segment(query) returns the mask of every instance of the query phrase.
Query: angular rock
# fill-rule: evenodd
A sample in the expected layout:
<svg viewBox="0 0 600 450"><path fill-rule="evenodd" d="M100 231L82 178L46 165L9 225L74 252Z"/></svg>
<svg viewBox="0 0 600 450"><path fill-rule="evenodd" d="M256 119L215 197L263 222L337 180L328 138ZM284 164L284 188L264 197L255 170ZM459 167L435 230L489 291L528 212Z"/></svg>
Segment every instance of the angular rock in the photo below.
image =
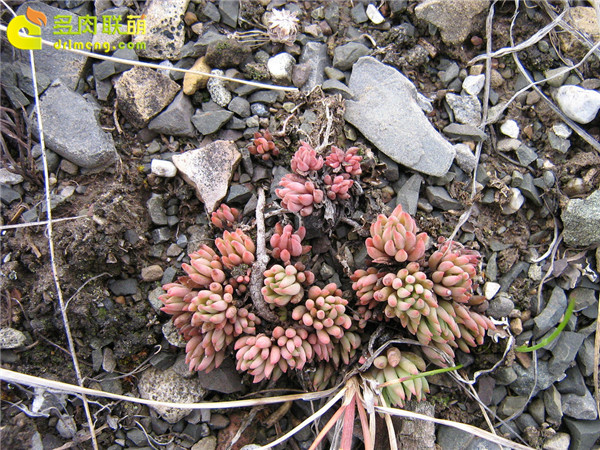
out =
<svg viewBox="0 0 600 450"><path fill-rule="evenodd" d="M545 333L558 323L565 311L567 306L567 299L563 290L559 287L555 287L553 290L546 306L538 316L534 320L536 332L536 336L539 336Z"/></svg>
<svg viewBox="0 0 600 450"><path fill-rule="evenodd" d="M478 75L470 75L465 78L462 85L463 90L468 94L476 96L480 93L484 86L485 82L485 74L480 74Z"/></svg>
<svg viewBox="0 0 600 450"><path fill-rule="evenodd" d="M204 203L207 213L212 213L215 209L218 202L225 197L234 171L241 159L241 153L237 150L237 146L231 141L216 141L204 147L173 156L173 161L185 180L196 189L197 196Z"/></svg>
<svg viewBox="0 0 600 450"><path fill-rule="evenodd" d="M205 75L199 74L195 74L187 72L184 76L183 81L183 92L187 95L193 95L198 89L202 89L206 87L209 79L209 77ZM208 74L211 72L211 68L206 62L206 58L203 56L198 59L190 69L191 70L201 72Z"/></svg>
<svg viewBox="0 0 600 450"><path fill-rule="evenodd" d="M354 64L362 57L367 56L370 52L368 47L358 42L350 42L347 44L336 47L334 51L333 64L334 67L341 70L350 70Z"/></svg>
<svg viewBox="0 0 600 450"><path fill-rule="evenodd" d="M163 110L166 106L170 104L180 89L179 85L168 77L146 67L134 67L126 72L120 77L115 86L119 109L132 125L138 128L142 128L146 126L150 120Z"/></svg>
<svg viewBox="0 0 600 450"><path fill-rule="evenodd" d="M164 199L163 195L157 194L152 194L150 198L146 203L151 220L155 225L167 225L167 217L165 208L164 203Z"/></svg>
<svg viewBox="0 0 600 450"><path fill-rule="evenodd" d="M160 370L152 367L143 372L138 383L138 389L141 397L150 400L178 403L192 403L200 401L204 397L205 392L201 385L199 379L186 379L177 374L172 368L165 370ZM172 424L177 422L187 416L192 410L188 410L158 406L151 406L163 419Z"/></svg>
<svg viewBox="0 0 600 450"><path fill-rule="evenodd" d="M192 123L201 134L208 135L218 131L233 115L232 111L220 110L218 111L199 112L192 117Z"/></svg>
<svg viewBox="0 0 600 450"><path fill-rule="evenodd" d="M239 12L239 0L219 0L219 11L221 18L222 23L236 29L237 25Z"/></svg>
<svg viewBox="0 0 600 450"><path fill-rule="evenodd" d="M195 135L195 129L191 120L194 113L194 108L189 97L180 92L169 106L160 114L150 121L148 125L148 129L157 133L166 135L192 137Z"/></svg>
<svg viewBox="0 0 600 450"><path fill-rule="evenodd" d="M486 314L494 318L499 319L503 317L507 317L514 308L514 302L505 294L500 294L491 300L488 309L486 310Z"/></svg>
<svg viewBox="0 0 600 450"><path fill-rule="evenodd" d="M562 433L560 432L545 440L543 446L543 450L568 450L571 442L571 437L566 433Z"/></svg>
<svg viewBox="0 0 600 450"><path fill-rule="evenodd" d="M563 234L565 243L571 246L578 247L583 247L600 244L600 190L597 190L585 199L570 199L561 215L564 229Z"/></svg>
<svg viewBox="0 0 600 450"><path fill-rule="evenodd" d="M233 39L225 39L221 36L220 40L213 41L209 43L206 52L206 62L211 68L226 69L232 67L237 67L245 61L251 52L250 48Z"/></svg>
<svg viewBox="0 0 600 450"><path fill-rule="evenodd" d="M276 55L270 58L267 63L267 67L273 80L277 82L290 84L291 80L293 67L296 62L293 56L288 53L284 52Z"/></svg>
<svg viewBox="0 0 600 450"><path fill-rule="evenodd" d="M398 191L396 199L396 205L401 204L403 208L403 210L414 216L416 214L419 197L420 188L423 181L423 177L417 174L413 174L402 186Z"/></svg>
<svg viewBox="0 0 600 450"><path fill-rule="evenodd" d="M520 396L528 396L534 383L534 367L533 363L528 369L523 368L520 364L514 364L513 368L517 374L517 379L510 385L510 389L516 394ZM534 397L539 391L546 389L552 385L556 379L548 370L548 363L545 361L538 361L538 367L537 382L533 393Z"/></svg>
<svg viewBox="0 0 600 450"><path fill-rule="evenodd" d="M586 338L583 343L579 351L577 359L581 368L581 370L584 376L588 376L592 375L594 368L594 355L595 357L594 342L595 336L592 335Z"/></svg>
<svg viewBox="0 0 600 450"><path fill-rule="evenodd" d="M341 94L342 97L346 99L351 99L353 98L352 94L347 86L343 83L337 80L330 79L323 82L322 87L323 91L327 92L331 94Z"/></svg>
<svg viewBox="0 0 600 450"><path fill-rule="evenodd" d="M371 57L362 57L354 66L349 87L355 99L346 101L345 119L359 129L363 135L394 161L426 174L437 176L445 175L453 161L455 154L453 146L436 131L424 114L416 101L417 93L415 86L397 70L383 64Z"/></svg>
<svg viewBox="0 0 600 450"><path fill-rule="evenodd" d="M242 97L237 96L233 98L229 103L227 107L231 111L243 118L246 118L250 116L250 105L249 101Z"/></svg>
<svg viewBox="0 0 600 450"><path fill-rule="evenodd" d="M473 140L478 142L483 141L487 138L487 134L474 126L455 123L451 123L443 129L444 133L452 138L458 138L468 140Z"/></svg>
<svg viewBox="0 0 600 450"><path fill-rule="evenodd" d="M447 93L445 98L448 104L454 113L455 120L460 123L468 125L477 126L481 123L481 104L477 98L477 97L470 95L459 95L451 93Z"/></svg>
<svg viewBox="0 0 600 450"><path fill-rule="evenodd" d="M557 340L556 344L552 350L553 357L550 359L548 367L551 374L555 375L557 378L561 376L575 359L578 351L583 342L585 336L579 333L563 330Z"/></svg>
<svg viewBox="0 0 600 450"><path fill-rule="evenodd" d="M135 44L144 42L145 48L135 48L139 56L151 59L179 59L181 50L184 44L185 32L185 24L183 21L183 17L190 0L151 0L146 3L144 11L146 23L146 32L143 34L134 34L132 40Z"/></svg>
<svg viewBox="0 0 600 450"><path fill-rule="evenodd" d="M240 374L235 369L235 364L232 359L228 358L223 361L220 367L215 369L208 373L203 373L199 380L202 387L207 390L228 394L241 391L242 387Z"/></svg>
<svg viewBox="0 0 600 450"><path fill-rule="evenodd" d="M600 93L594 90L586 89L573 85L566 85L559 88L555 96L557 102L559 107L568 117L577 122L582 124L586 124L592 121L596 116L600 107Z"/></svg>
<svg viewBox="0 0 600 450"><path fill-rule="evenodd" d="M556 384L557 388L561 394L568 394L585 395L587 389L585 383L585 381L581 372L581 371L577 365L574 365L566 371L566 377Z"/></svg>
<svg viewBox="0 0 600 450"><path fill-rule="evenodd" d="M17 348L22 347L25 343L27 338L21 331L11 328L0 328L0 350L5 350Z"/></svg>
<svg viewBox="0 0 600 450"><path fill-rule="evenodd" d="M20 174L12 172L5 167L0 167L0 183L2 184L13 185L20 184L24 179Z"/></svg>
<svg viewBox="0 0 600 450"><path fill-rule="evenodd" d="M442 186L428 186L426 189L426 195L428 199L432 206L439 208L443 210L448 210L459 209L463 206L462 203L452 198L448 193L446 189Z"/></svg>
<svg viewBox="0 0 600 450"><path fill-rule="evenodd" d="M43 45L41 50L35 50L35 56L36 70L42 72L52 80L60 79L64 85L70 89L75 90L81 77L83 76L87 61L87 57L50 46ZM21 5L17 11L17 15L25 15L27 8L31 6L33 10L44 13L47 19L47 24L41 27L41 38L61 46L70 40L73 45L80 43L84 49L86 43L91 42L93 34L89 33L59 35L53 33L58 31L68 33L69 30L59 26L55 29L55 22L59 24L67 22L73 24L76 30L79 16L67 11L39 2L32 2ZM29 51L20 51L21 60L29 66ZM58 22L56 16L69 17Z"/></svg>
<svg viewBox="0 0 600 450"><path fill-rule="evenodd" d="M78 166L86 168L92 168L111 165L116 159L117 155L112 136L102 130L96 116L94 107L80 95L72 91L60 82L48 88L40 100L40 107L43 123L45 143L47 147ZM37 122L33 128L34 134L38 131Z"/></svg>
<svg viewBox="0 0 600 450"><path fill-rule="evenodd" d="M415 15L420 20L424 20L434 25L439 28L442 39L447 45L460 45L474 31L480 31L474 29L475 25L482 22L482 14L490 4L487 0L458 0L450 2L443 0L426 0L418 5L415 9Z"/></svg>
<svg viewBox="0 0 600 450"><path fill-rule="evenodd" d="M565 418L564 422L569 430L571 435L571 450L588 450L592 448L600 436L600 420L595 420L591 421L587 420L576 420L569 418Z"/></svg>
<svg viewBox="0 0 600 450"><path fill-rule="evenodd" d="M137 293L138 284L137 280L132 278L127 279L111 280L108 284L109 289L113 294L117 296L126 295L133 295Z"/></svg>
<svg viewBox="0 0 600 450"><path fill-rule="evenodd" d="M316 86L322 84L325 78L324 73L325 68L330 65L330 60L327 53L327 44L323 43L313 42L312 41L305 44L300 58L300 64L308 64L311 69L307 80L302 87L301 90L305 92L312 90Z"/></svg>
<svg viewBox="0 0 600 450"><path fill-rule="evenodd" d="M555 386L551 386L543 392L543 396L545 409L548 416L551 420L559 424L563 415L562 408L561 395L558 391Z"/></svg>
<svg viewBox="0 0 600 450"><path fill-rule="evenodd" d="M586 394L582 396L574 394L567 394L561 396L563 414L576 419L587 420L596 420L598 417L598 413L595 400L591 393L586 389Z"/></svg>

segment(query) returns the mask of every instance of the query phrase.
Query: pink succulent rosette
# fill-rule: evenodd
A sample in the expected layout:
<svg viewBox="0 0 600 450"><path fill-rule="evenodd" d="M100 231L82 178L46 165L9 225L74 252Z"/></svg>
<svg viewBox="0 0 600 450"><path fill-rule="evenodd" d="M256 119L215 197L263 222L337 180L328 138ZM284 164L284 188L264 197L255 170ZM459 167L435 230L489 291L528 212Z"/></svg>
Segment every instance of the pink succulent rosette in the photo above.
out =
<svg viewBox="0 0 600 450"><path fill-rule="evenodd" d="M270 240L270 244L273 249L272 254L274 258L282 260L285 264L289 264L292 257L298 257L310 251L311 246L303 246L302 241L306 234L306 229L302 226L295 232L291 224L287 224L284 228L280 222L275 225L275 232Z"/></svg>
<svg viewBox="0 0 600 450"><path fill-rule="evenodd" d="M241 229L236 229L234 232L224 231L222 238L218 238L215 240L215 244L222 256L221 259L224 265L227 269L231 269L242 264L251 265L254 261L256 248L254 243L251 238L246 235Z"/></svg>
<svg viewBox="0 0 600 450"><path fill-rule="evenodd" d="M366 245L368 253L375 263L383 263L385 264L395 262L416 261L424 257L428 237L426 233L418 233L419 230L414 219L407 213L402 211L402 206L398 205L393 211L389 217L382 214L380 214L375 222L371 225L370 230L371 237L366 239Z"/></svg>
<svg viewBox="0 0 600 450"><path fill-rule="evenodd" d="M297 213L304 217L310 215L313 211L315 206L323 202L324 194L322 190L317 188L314 182L308 180L296 174L289 174L284 176L280 182L281 189L276 189L276 195L281 199L282 207L292 212Z"/></svg>

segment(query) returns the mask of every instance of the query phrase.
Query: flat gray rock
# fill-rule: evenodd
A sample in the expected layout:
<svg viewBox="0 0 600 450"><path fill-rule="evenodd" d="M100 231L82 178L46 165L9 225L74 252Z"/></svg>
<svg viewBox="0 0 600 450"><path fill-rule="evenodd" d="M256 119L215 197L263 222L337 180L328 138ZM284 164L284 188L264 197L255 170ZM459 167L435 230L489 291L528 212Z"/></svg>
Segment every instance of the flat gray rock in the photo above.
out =
<svg viewBox="0 0 600 450"><path fill-rule="evenodd" d="M234 171L241 159L241 155L234 142L218 140L202 148L173 156L173 162L185 180L196 189L197 197L205 204L206 212L211 213L215 210L217 203L225 197Z"/></svg>
<svg viewBox="0 0 600 450"><path fill-rule="evenodd" d="M535 335L540 336L544 334L559 322L567 307L567 299L563 290L559 287L555 287L553 290L546 306L534 319L535 327Z"/></svg>
<svg viewBox="0 0 600 450"><path fill-rule="evenodd" d="M169 106L149 123L148 128L158 133L167 135L193 137L195 134L195 129L191 121L194 112L194 108L189 97L180 92Z"/></svg>
<svg viewBox="0 0 600 450"><path fill-rule="evenodd" d="M116 161L117 155L112 136L102 130L96 117L94 107L80 95L74 92L60 82L49 87L41 98L40 107L43 123L45 143L48 148L77 165L84 168L95 168L109 165ZM37 118L34 119L35 124L33 130L37 136Z"/></svg>
<svg viewBox="0 0 600 450"><path fill-rule="evenodd" d="M184 38L185 26L183 18L190 0L150 0L146 5L144 12L146 19L146 33L134 35L132 39L134 43L144 43L146 48L140 48L136 50L139 56L152 59L179 59L181 50L184 44Z"/></svg>
<svg viewBox="0 0 600 450"><path fill-rule="evenodd" d="M576 419L589 420L596 420L598 416L595 399L587 389L585 395L582 396L574 394L567 394L561 396L563 414Z"/></svg>
<svg viewBox="0 0 600 450"><path fill-rule="evenodd" d="M197 378L189 379L184 378L175 372L172 368L165 370L160 370L152 367L143 372L138 383L138 388L141 398L151 400L178 403L193 403L198 402L205 396L205 391ZM164 420L172 424L177 422L187 416L192 410L174 408L158 406L151 406Z"/></svg>
<svg viewBox="0 0 600 450"><path fill-rule="evenodd" d="M147 125L150 120L163 110L166 106L170 104L181 88L179 85L168 77L146 67L136 67L124 72L115 85L119 109L123 114L135 127L142 128Z"/></svg>
<svg viewBox="0 0 600 450"><path fill-rule="evenodd" d="M566 331L563 330L557 340L556 344L552 350L553 357L549 360L549 371L558 378L564 374L566 370L575 359L576 355L584 340L585 336L576 332Z"/></svg>
<svg viewBox="0 0 600 450"><path fill-rule="evenodd" d="M381 151L396 162L417 171L434 176L444 176L452 164L455 154L454 147L435 130L417 103L417 90L410 80L395 69L382 63L371 57L361 57L354 66L348 87L356 100L346 100L345 119L359 129L363 135Z"/></svg>
<svg viewBox="0 0 600 450"><path fill-rule="evenodd" d="M221 110L216 111L199 112L192 117L192 122L196 129L203 135L208 135L214 133L220 129L233 115L232 111Z"/></svg>
<svg viewBox="0 0 600 450"><path fill-rule="evenodd" d="M61 49L43 45L41 50L35 50L35 56L36 70L42 72L52 80L60 79L68 88L75 90L86 66L87 57ZM56 16L70 17L61 21L66 23L67 19L77 29L78 16L66 10L61 9L39 2L22 4L17 11L17 15L25 15L26 9L30 7L34 10L44 13L47 19L47 24L41 27L41 38L61 46L70 41L74 44L91 42L93 37L92 33L70 34L60 35L53 32L58 31L68 33L69 29L62 27L54 28ZM20 51L22 61L29 65L29 51ZM103 27L100 22L99 29Z"/></svg>
<svg viewBox="0 0 600 450"><path fill-rule="evenodd" d="M311 69L307 80L301 89L304 92L311 91L314 87L323 83L325 79L324 68L330 66L331 63L327 53L327 46L325 43L311 42L307 42L303 49L299 63L302 64L308 64Z"/></svg>
<svg viewBox="0 0 600 450"><path fill-rule="evenodd" d="M460 45L469 35L472 31L477 21L473 20L482 13L489 5L488 0L456 0L452 1L440 0L427 0L420 3L415 9L415 15L420 20L424 20L434 25L439 28L442 40L449 45Z"/></svg>
<svg viewBox="0 0 600 450"><path fill-rule="evenodd" d="M594 444L600 436L600 420L588 421L590 420L577 420L565 418L564 422L568 428L571 435L571 450L585 450L593 448Z"/></svg>
<svg viewBox="0 0 600 450"><path fill-rule="evenodd" d="M573 199L568 202L566 207L561 214L564 229L563 234L565 243L571 246L578 247L583 247L600 244L600 189L590 195L585 199Z"/></svg>

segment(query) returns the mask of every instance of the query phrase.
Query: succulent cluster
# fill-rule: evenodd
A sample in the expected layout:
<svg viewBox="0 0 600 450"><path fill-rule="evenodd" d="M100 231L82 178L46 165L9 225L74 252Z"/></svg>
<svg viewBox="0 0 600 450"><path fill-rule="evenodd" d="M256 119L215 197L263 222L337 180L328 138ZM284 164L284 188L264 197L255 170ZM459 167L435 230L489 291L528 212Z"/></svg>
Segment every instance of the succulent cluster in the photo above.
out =
<svg viewBox="0 0 600 450"><path fill-rule="evenodd" d="M479 253L474 250L467 249L459 243L441 238L434 252L427 259L426 250L429 240L427 233L419 233L415 220L398 205L390 216L380 215L370 228L370 237L366 239L367 252L375 264L381 264L383 268L370 267L365 270L357 270L351 277L363 320L371 310L370 317L381 317L381 310L389 320L397 320L424 345L434 347L453 358L455 347L469 353L469 348L481 344L487 330L495 328L493 322L486 317L470 310L470 305L481 304L483 297L475 293L479 271ZM436 364L444 365L443 357L433 349L425 347L424 352Z"/></svg>
<svg viewBox="0 0 600 450"><path fill-rule="evenodd" d="M358 148L354 147L344 151L336 147L332 146L329 154L323 159L307 142L301 142L301 146L291 159L291 168L293 173L284 176L280 182L281 189L276 189L276 194L281 200L282 207L290 211L305 217L310 215L317 209L323 206L325 198L331 201L343 201L351 198L351 191L362 171L360 165L362 158L358 153Z"/></svg>
<svg viewBox="0 0 600 450"><path fill-rule="evenodd" d="M478 293L480 254L456 242L442 238L432 245L427 233L420 231L414 219L399 206L389 215L380 214L370 228L370 235L364 243L370 259L368 268L358 268L350 277L352 290L343 291L337 283L320 283L311 269L318 256L310 257L311 245L302 245L307 233L302 225L296 229L283 218L266 237L270 243L269 262L260 268L260 286L249 284L256 278L256 246L252 237L239 228L240 212L223 204L212 214L211 221L221 234L214 240L214 249L205 244L189 255L190 261L181 265L186 275L164 286L163 311L173 316L173 322L186 341L186 360L191 370L209 371L219 366L227 356L235 355L237 369L254 377L254 382L279 379L283 374L296 373L315 389L325 388L342 366L368 357L367 340L370 323L395 322L418 340L422 347L411 351L391 347L375 358L369 371L389 405L401 405L413 397L420 401L429 390L426 378L412 378L426 369L425 357L435 364L446 365L457 349L467 352L482 343L487 330L495 328L492 320L470 309L484 300ZM276 192L284 209L306 217L326 205L341 204L362 190L357 186L362 158L355 147L345 151L333 146L327 155L322 156L306 142L302 144L291 160L292 173L283 177ZM249 151L266 159L278 153L269 132L257 135ZM260 319L252 301L258 296L264 304L256 309L263 312Z"/></svg>
<svg viewBox="0 0 600 450"><path fill-rule="evenodd" d="M261 159L266 160L279 155L279 150L273 140L271 133L267 130L263 130L262 132L255 132L253 142L248 148L249 152L253 155L261 157Z"/></svg>

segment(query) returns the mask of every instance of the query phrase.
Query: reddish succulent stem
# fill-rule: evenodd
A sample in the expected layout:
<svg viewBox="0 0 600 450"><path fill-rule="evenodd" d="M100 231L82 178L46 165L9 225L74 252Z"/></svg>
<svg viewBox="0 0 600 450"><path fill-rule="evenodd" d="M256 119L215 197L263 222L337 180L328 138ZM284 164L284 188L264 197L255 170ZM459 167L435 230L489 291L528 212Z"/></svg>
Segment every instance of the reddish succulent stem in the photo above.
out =
<svg viewBox="0 0 600 450"><path fill-rule="evenodd" d="M266 252L266 244L264 215L265 201L265 194L263 188L258 187L258 196L256 210L256 228L257 232L256 243L256 260L253 264L249 288L251 298L257 314L266 321L273 322L277 322L279 317L272 311L262 296L261 290L263 283L263 274L266 269L269 258Z"/></svg>

